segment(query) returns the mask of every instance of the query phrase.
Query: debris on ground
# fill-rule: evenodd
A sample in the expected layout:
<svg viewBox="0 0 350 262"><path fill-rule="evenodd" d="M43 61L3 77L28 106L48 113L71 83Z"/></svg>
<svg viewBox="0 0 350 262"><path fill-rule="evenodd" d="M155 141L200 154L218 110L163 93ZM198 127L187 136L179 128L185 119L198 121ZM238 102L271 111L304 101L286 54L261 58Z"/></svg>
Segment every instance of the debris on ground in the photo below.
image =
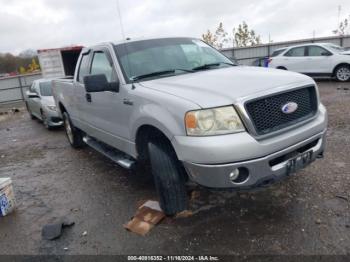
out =
<svg viewBox="0 0 350 262"><path fill-rule="evenodd" d="M82 234L82 236L87 236L88 233L86 232L88 231L84 231Z"/></svg>
<svg viewBox="0 0 350 262"><path fill-rule="evenodd" d="M126 229L137 234L144 236L156 225L165 217L165 215L161 209L159 205L159 203L160 202L148 200L150 201L147 201L139 207L134 217L126 224L124 226Z"/></svg>
<svg viewBox="0 0 350 262"><path fill-rule="evenodd" d="M182 211L176 214L175 218L186 218L192 216L193 216L193 211L189 210L185 210L183 211Z"/></svg>
<svg viewBox="0 0 350 262"><path fill-rule="evenodd" d="M194 201L194 200L199 198L200 196L200 191L196 190L192 191L191 194L190 201Z"/></svg>
<svg viewBox="0 0 350 262"><path fill-rule="evenodd" d="M340 195L337 195L334 197L347 201L349 200L347 197Z"/></svg>
<svg viewBox="0 0 350 262"><path fill-rule="evenodd" d="M61 221L57 223L49 224L45 225L42 229L42 238L48 240L54 240L58 238L62 235L63 231L64 228L73 226L76 223L74 222L66 219L62 219Z"/></svg>
<svg viewBox="0 0 350 262"><path fill-rule="evenodd" d="M340 86L341 87L337 87L337 90L349 90L349 88L348 87L344 87Z"/></svg>
<svg viewBox="0 0 350 262"><path fill-rule="evenodd" d="M315 223L317 224L321 224L322 223L321 219L316 219Z"/></svg>
<svg viewBox="0 0 350 262"><path fill-rule="evenodd" d="M0 178L0 217L5 216L11 213L15 208L15 203L16 203L13 189L12 182L11 178Z"/></svg>

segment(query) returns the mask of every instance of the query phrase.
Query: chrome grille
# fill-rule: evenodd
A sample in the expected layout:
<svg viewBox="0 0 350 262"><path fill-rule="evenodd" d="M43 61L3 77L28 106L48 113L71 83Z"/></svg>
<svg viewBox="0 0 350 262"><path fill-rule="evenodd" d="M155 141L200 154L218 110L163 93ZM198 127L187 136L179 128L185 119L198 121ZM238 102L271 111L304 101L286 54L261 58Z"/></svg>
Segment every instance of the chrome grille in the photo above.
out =
<svg viewBox="0 0 350 262"><path fill-rule="evenodd" d="M249 101L245 103L245 108L255 128L256 133L259 135L264 135L279 130L310 118L316 114L317 110L317 98L316 91L314 86L311 86L295 90ZM295 112L288 114L282 112L282 107L289 102L297 103L298 107Z"/></svg>

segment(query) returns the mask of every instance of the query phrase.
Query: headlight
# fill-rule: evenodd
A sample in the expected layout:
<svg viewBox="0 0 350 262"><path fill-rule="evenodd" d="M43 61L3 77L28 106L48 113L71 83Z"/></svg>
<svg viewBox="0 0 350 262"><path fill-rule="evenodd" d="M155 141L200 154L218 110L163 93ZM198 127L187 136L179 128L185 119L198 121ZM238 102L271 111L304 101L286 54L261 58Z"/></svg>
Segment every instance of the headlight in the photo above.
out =
<svg viewBox="0 0 350 262"><path fill-rule="evenodd" d="M188 112L185 117L185 123L186 127L187 135L194 136L205 136L227 134L231 133L242 132L245 130L243 125L236 111L233 106L227 106L218 108L208 109L193 111Z"/></svg>
<svg viewBox="0 0 350 262"><path fill-rule="evenodd" d="M48 109L52 111L57 111L56 106L47 106Z"/></svg>

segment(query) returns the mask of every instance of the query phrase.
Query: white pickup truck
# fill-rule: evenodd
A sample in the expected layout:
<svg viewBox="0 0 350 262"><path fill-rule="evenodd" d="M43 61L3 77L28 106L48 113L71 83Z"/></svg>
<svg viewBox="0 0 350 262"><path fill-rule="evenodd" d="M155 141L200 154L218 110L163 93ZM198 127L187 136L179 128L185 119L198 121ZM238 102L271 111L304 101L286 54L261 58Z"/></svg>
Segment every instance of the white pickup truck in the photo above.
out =
<svg viewBox="0 0 350 262"><path fill-rule="evenodd" d="M219 52L200 40L191 38L163 38L159 39L129 40L116 43L106 43L82 49L73 80L57 80L53 82L56 105L63 118L68 139L73 148L87 144L126 168L133 168L136 162L150 162L162 209L169 216L187 208L186 181L191 180L205 187L247 190L267 186L298 171L323 155L326 140L327 118L326 108L320 102L317 85L311 78L301 74L273 69L237 66Z"/></svg>

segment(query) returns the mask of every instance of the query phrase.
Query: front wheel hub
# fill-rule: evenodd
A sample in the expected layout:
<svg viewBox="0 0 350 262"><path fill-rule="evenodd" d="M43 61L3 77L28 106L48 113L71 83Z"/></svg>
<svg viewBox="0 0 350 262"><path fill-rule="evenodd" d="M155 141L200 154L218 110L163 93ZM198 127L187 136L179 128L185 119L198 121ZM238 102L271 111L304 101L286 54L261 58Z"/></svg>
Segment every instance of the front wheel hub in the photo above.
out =
<svg viewBox="0 0 350 262"><path fill-rule="evenodd" d="M346 67L343 67L338 70L337 71L337 78L342 81L346 81L350 79L350 69Z"/></svg>

